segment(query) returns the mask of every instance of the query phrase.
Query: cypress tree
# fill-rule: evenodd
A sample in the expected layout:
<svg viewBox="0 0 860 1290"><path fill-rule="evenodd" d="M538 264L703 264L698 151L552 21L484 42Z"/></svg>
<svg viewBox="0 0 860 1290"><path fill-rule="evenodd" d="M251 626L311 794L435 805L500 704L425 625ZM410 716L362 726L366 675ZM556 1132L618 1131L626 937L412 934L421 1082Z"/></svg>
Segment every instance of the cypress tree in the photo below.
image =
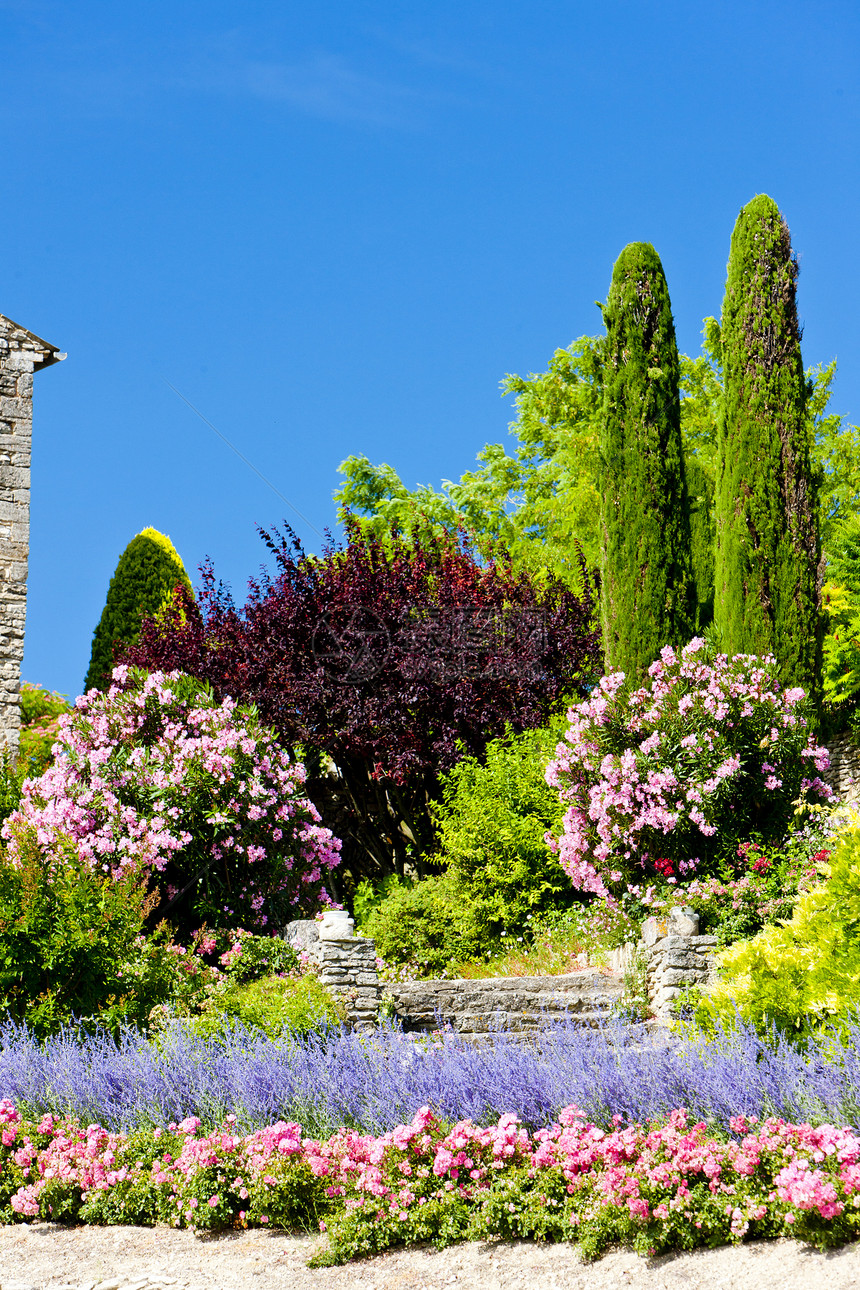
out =
<svg viewBox="0 0 860 1290"><path fill-rule="evenodd" d="M710 474L697 458L693 457L686 460L686 474L688 491L691 534L691 559L697 599L696 630L701 632L712 622L714 609L714 523L713 519L714 483Z"/></svg>
<svg viewBox="0 0 860 1290"><path fill-rule="evenodd" d="M797 260L792 253L789 230L775 202L759 194L740 211L732 236L722 320L724 408L718 435L715 621L726 653L775 654L784 681L817 691L822 663L819 578L820 542L814 480L810 461L811 431L807 410L808 388L803 369L796 303Z"/></svg>
<svg viewBox="0 0 860 1290"><path fill-rule="evenodd" d="M83 689L101 688L109 681L113 665L115 643L129 645L136 641L143 617L157 612L176 585L182 583L191 591L191 584L181 559L168 537L150 527L133 538L122 554L110 583L105 606L94 634L90 664Z"/></svg>
<svg viewBox="0 0 860 1290"><path fill-rule="evenodd" d="M680 424L679 361L668 289L659 256L649 243L628 244L616 261L604 315L607 333L604 343L604 401L601 437L601 613L606 670L640 675L665 645L681 645L691 637L695 613L695 589L692 575L690 523Z"/></svg>

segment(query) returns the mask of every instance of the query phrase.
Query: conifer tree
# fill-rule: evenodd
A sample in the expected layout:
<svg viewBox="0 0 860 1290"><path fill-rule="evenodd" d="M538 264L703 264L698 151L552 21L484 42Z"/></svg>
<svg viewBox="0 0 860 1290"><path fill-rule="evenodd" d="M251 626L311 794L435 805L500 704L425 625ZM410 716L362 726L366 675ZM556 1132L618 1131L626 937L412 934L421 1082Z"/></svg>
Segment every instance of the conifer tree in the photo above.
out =
<svg viewBox="0 0 860 1290"><path fill-rule="evenodd" d="M796 303L797 262L792 252L788 227L776 204L767 195L758 195L740 211L732 236L722 320L724 411L718 433L716 525L715 620L726 653L775 654L784 682L817 690L822 664L819 577L820 544L814 478L810 462L811 434L807 405L809 395L802 362Z"/></svg>
<svg viewBox="0 0 860 1290"><path fill-rule="evenodd" d="M713 479L701 462L694 457L687 457L686 462L686 474L688 491L691 534L691 559L697 599L696 630L701 633L713 620L714 597L714 524L713 520L714 488Z"/></svg>
<svg viewBox="0 0 860 1290"><path fill-rule="evenodd" d="M665 645L682 645L692 636L695 616L695 589L692 575L690 524L680 425L679 361L668 290L660 258L649 243L632 243L624 249L615 264L604 317L607 330L603 362L604 399L601 435L601 614L606 669L640 676Z"/></svg>
<svg viewBox="0 0 860 1290"><path fill-rule="evenodd" d="M133 538L122 554L110 583L105 606L94 634L90 664L83 689L103 688L109 680L113 666L115 641L129 646L136 641L143 617L157 613L177 584L182 584L191 592L191 584L181 559L169 538L153 528L147 528Z"/></svg>

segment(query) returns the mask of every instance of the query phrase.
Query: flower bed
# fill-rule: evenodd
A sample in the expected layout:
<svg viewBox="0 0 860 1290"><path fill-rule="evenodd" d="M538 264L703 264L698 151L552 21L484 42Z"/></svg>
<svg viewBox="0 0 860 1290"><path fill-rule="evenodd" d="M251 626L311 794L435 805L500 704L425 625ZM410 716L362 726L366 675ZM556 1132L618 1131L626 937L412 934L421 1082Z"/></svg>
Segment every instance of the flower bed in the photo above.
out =
<svg viewBox="0 0 860 1290"><path fill-rule="evenodd" d="M511 1111L533 1130L548 1124L572 1101L608 1131L616 1114L631 1122L656 1122L681 1105L720 1132L727 1132L733 1115L777 1116L792 1121L860 1123L860 1028L849 1029L839 1044L826 1035L810 1038L805 1052L776 1039L764 1040L750 1026L717 1032L712 1042L677 1042L668 1047L643 1043L643 1035L617 1025L595 1030L562 1023L550 1025L528 1040L501 1032L479 1048L452 1034L415 1037L387 1027L370 1036L341 1031L275 1040L240 1027L209 1039L175 1025L152 1042L132 1030L115 1039L105 1033L84 1039L68 1030L39 1044L27 1030L8 1024L0 1029L0 1092L36 1119L48 1112L128 1132L194 1117L215 1125L231 1114L245 1133L284 1118L300 1121L308 1134L326 1138L342 1124L377 1136L410 1119L416 1105L427 1104L449 1122L465 1119L488 1123Z"/></svg>
<svg viewBox="0 0 860 1290"><path fill-rule="evenodd" d="M512 1113L486 1128L467 1120L446 1127L426 1105L411 1120L378 1137L344 1129L324 1141L305 1137L299 1124L280 1121L243 1137L230 1116L216 1131L205 1131L197 1118L129 1135L48 1115L28 1124L10 1101L0 1101L0 1217L100 1223L168 1223L208 1231L253 1225L292 1228L317 1224L329 1233L329 1247L316 1256L318 1266L429 1239L441 1247L459 1240L492 1237L572 1240L590 1257L612 1243L626 1242L642 1253L742 1241L746 1237L793 1235L823 1249L860 1235L860 1138L851 1129L733 1117L728 1136L718 1136L677 1108L662 1125L620 1124L605 1133L574 1106L565 1107L555 1122L531 1135Z"/></svg>

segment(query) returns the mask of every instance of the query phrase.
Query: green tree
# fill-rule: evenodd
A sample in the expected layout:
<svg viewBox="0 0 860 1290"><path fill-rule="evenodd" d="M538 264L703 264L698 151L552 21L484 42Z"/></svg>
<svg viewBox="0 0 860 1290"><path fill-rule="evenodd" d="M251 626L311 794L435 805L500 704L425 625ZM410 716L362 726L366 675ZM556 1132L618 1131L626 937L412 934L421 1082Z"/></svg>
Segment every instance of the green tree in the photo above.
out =
<svg viewBox="0 0 860 1290"><path fill-rule="evenodd" d="M692 577L690 519L680 424L679 361L668 290L660 258L649 243L630 243L616 260L604 315L607 331L603 356L604 405L601 432L601 611L606 669L635 675L643 672L665 644L681 646L694 633L695 591Z"/></svg>
<svg viewBox="0 0 860 1290"><path fill-rule="evenodd" d="M501 391L515 396L516 417L509 428L517 443L512 453L499 444L487 444L478 455L479 469L464 473L458 482L444 480L440 490L424 484L410 489L389 464L373 465L365 455L350 456L339 467L346 481L334 494L341 522L348 511L362 527L382 537L394 529L455 528L462 524L490 549L497 544L511 554L516 567L545 568L575 587L580 573L574 549L578 543L590 568L599 563L599 440L603 403L600 338L584 336L554 353L545 372L505 376ZM681 354L681 424L687 453L694 452L712 481L716 447L716 423L721 386L719 374L708 351L693 360Z"/></svg>
<svg viewBox="0 0 860 1290"><path fill-rule="evenodd" d="M721 330L725 410L719 426L716 504L717 529L715 615L723 647L730 653L775 654L783 680L817 690L821 667L821 628L818 574L820 547L815 480L811 455L810 386L803 371L796 303L797 262L792 252L788 227L772 198L759 194L740 211L732 237Z"/></svg>
<svg viewBox="0 0 860 1290"><path fill-rule="evenodd" d="M850 523L860 507L860 427L849 423L845 416L828 410L832 384L836 374L836 359L825 365L820 363L807 370L806 375L810 393L808 407L814 439L812 457L818 480L818 511L822 546L830 563L831 550L841 541L840 529L843 524Z"/></svg>
<svg viewBox="0 0 860 1290"><path fill-rule="evenodd" d="M511 453L498 443L487 444L478 455L478 469L464 473L456 483L446 479L439 490L424 484L410 490L390 464L373 465L365 455L350 456L339 467L346 480L335 493L341 522L348 510L362 528L384 539L394 528L403 531L467 528L487 550L499 545L511 555L517 568L546 569L576 587L580 570L573 553L578 542L590 567L598 565L599 459L598 442L602 412L602 381L599 338L581 337L567 348L556 350L545 372L506 376L502 393L515 395L516 417L509 426L517 444ZM713 317L704 319L702 352L695 358L680 353L681 428L691 498L711 495L710 523L713 531L718 427L723 401L720 325ZM836 362L807 370L811 393L808 410L814 442L813 461L820 478L820 525L826 552L842 519L860 504L860 430L828 409ZM704 527L697 533L696 505L693 500L693 562L696 579L706 579L697 599L706 606L712 597L713 569L707 560ZM693 489L692 463L700 465L704 475Z"/></svg>
<svg viewBox="0 0 860 1290"><path fill-rule="evenodd" d="M595 567L598 559L597 446L602 399L597 339L583 336L567 349L556 350L546 373L505 377L502 391L514 394L517 417L510 428L519 442L513 455L500 444L488 444L478 455L479 470L464 473L459 482L443 481L441 491L423 484L410 491L389 464L375 466L363 455L349 457L339 466L346 482L335 494L341 522L348 512L359 520L360 527L383 537L394 529L409 532L465 526L488 553L499 546L512 556L516 569L545 569L579 590L580 568L575 544L579 544L589 566Z"/></svg>
<svg viewBox="0 0 860 1290"><path fill-rule="evenodd" d="M712 622L714 607L714 526L713 522L714 492L713 478L705 466L697 457L687 459L686 465L691 535L691 560L697 600L696 619L696 629L701 632Z"/></svg>
<svg viewBox="0 0 860 1290"><path fill-rule="evenodd" d="M129 646L136 641L143 617L156 614L179 583L191 590L191 584L181 559L169 538L153 528L147 528L133 538L122 554L110 583L105 606L94 634L90 663L83 690L103 687L110 677L113 665L115 641Z"/></svg>

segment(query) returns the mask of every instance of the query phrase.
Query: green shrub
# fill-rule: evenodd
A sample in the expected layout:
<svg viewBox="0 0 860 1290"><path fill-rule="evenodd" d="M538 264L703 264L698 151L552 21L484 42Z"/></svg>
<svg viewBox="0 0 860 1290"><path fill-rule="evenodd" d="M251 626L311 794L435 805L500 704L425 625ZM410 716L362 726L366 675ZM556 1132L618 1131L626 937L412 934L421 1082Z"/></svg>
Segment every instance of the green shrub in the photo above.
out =
<svg viewBox="0 0 860 1290"><path fill-rule="evenodd" d="M759 1028L774 1025L790 1035L801 1037L828 1024L839 1024L860 1005L860 826L854 826L839 838L828 861L820 866L825 881L800 897L789 920L771 924L750 940L739 941L720 956L721 974L718 986L697 1004L696 1019L708 1027L717 1019L730 1022L736 1012Z"/></svg>
<svg viewBox="0 0 860 1290"><path fill-rule="evenodd" d="M313 975L303 976L299 956L288 943L276 937L254 935L242 929L214 934L201 928L188 948L173 943L170 926L164 922L148 935L143 934L153 897L147 894L146 874L133 868L117 876L82 860L73 841L58 833L47 853L37 844L35 833L23 836L14 859L0 849L0 1010L27 1024L41 1038L75 1021L87 1027L98 1025L115 1032L125 1024L156 1032L175 1018L186 1018L206 1033L225 1029L233 1018L273 1035L284 1030L305 1031L341 1019L337 1006Z"/></svg>
<svg viewBox="0 0 860 1290"><path fill-rule="evenodd" d="M449 874L432 876L414 884L404 883L393 885L384 899L374 907L363 930L376 941L377 952L387 964L407 969L410 975L433 976L443 973L459 960L470 958L481 952L481 943L470 930L468 912Z"/></svg>
<svg viewBox="0 0 860 1290"><path fill-rule="evenodd" d="M155 615L165 604L176 586L182 584L191 592L191 585L181 559L169 538L153 528L147 528L133 538L121 555L109 586L105 606L94 634L90 662L83 690L107 688L113 667L115 642L130 646L137 640L143 617Z"/></svg>
<svg viewBox="0 0 860 1290"><path fill-rule="evenodd" d="M316 977L312 975L297 978L278 975L267 975L244 983L231 982L223 992L212 992L207 1009L192 1022L194 1029L205 1035L223 1033L236 1021L249 1028L260 1029L274 1039L286 1032L302 1034L342 1021L342 1011Z"/></svg>
<svg viewBox="0 0 860 1290"><path fill-rule="evenodd" d="M569 880L545 841L545 834L560 832L565 808L545 778L545 770L563 733L562 721L554 726L499 738L488 744L484 764L472 757L463 759L443 780L443 800L436 810L440 853L457 897L463 905L462 919L468 930L468 939L488 945L497 943L502 934L525 934L532 919L544 911L572 904L575 898Z"/></svg>
<svg viewBox="0 0 860 1290"><path fill-rule="evenodd" d="M53 762L52 748L58 737L60 716L72 710L65 696L24 681L20 690L21 725L17 758L4 749L0 761L0 827L20 805L23 779L39 777Z"/></svg>
<svg viewBox="0 0 860 1290"><path fill-rule="evenodd" d="M42 1036L77 1018L97 1019L112 1026L149 1007L150 984L139 979L135 998L124 973L148 911L145 879L132 870L118 879L81 861L71 840L44 855L34 839L20 849L15 865L4 852L0 853L0 1007Z"/></svg>
<svg viewBox="0 0 860 1290"><path fill-rule="evenodd" d="M25 777L20 761L12 758L9 754L8 749L4 749L0 761L0 827L12 813L17 810L21 800L22 784Z"/></svg>
<svg viewBox="0 0 860 1290"><path fill-rule="evenodd" d="M443 973L455 964L485 958L504 949L513 937L530 943L535 925L543 916L571 908L578 898L546 840L546 833L560 831L565 807L545 780L545 769L563 733L562 718L552 726L504 736L488 743L485 761L466 756L442 780L443 799L434 809L439 848L433 859L445 865L446 872L411 885L391 879L374 890L366 883L360 885L353 905L359 927L376 940L378 952L387 964L423 974Z"/></svg>

